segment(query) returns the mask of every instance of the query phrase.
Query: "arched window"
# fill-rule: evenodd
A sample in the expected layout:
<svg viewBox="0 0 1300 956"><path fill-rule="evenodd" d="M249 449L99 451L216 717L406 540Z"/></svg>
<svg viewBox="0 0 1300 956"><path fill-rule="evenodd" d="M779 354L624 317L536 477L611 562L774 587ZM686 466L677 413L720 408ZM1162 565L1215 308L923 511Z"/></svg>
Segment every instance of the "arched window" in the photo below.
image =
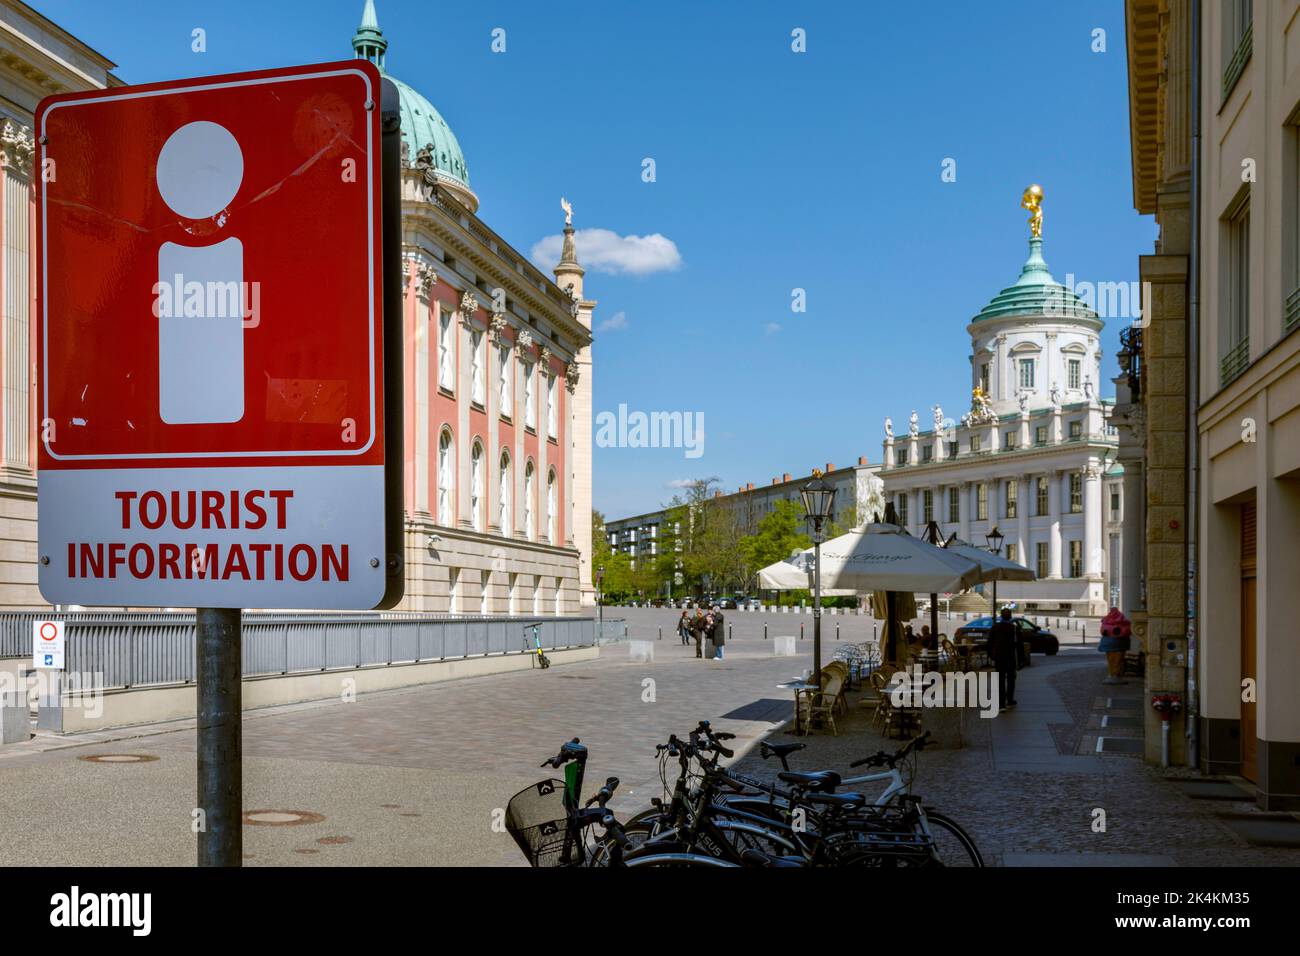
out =
<svg viewBox="0 0 1300 956"><path fill-rule="evenodd" d="M484 486L483 463L483 448L479 442L475 440L471 452L471 468L470 503L472 527L476 531L483 531L483 508Z"/></svg>
<svg viewBox="0 0 1300 956"><path fill-rule="evenodd" d="M499 480L499 523L501 534L505 536L510 536L513 530L512 525L512 516L511 471L509 454L503 452L500 459Z"/></svg>
<svg viewBox="0 0 1300 956"><path fill-rule="evenodd" d="M556 543L557 492L556 473L553 468L548 472L547 489L547 510L546 514L547 528L547 538L550 543Z"/></svg>
<svg viewBox="0 0 1300 956"><path fill-rule="evenodd" d="M508 344L503 344L499 350L499 414L513 419L514 413L512 405L512 392L511 385L512 369L510 361L510 348Z"/></svg>
<svg viewBox="0 0 1300 956"><path fill-rule="evenodd" d="M450 429L443 429L440 435L438 447L437 472L438 491L437 506L437 520L440 525L451 526L453 522L454 496L454 462L453 437Z"/></svg>
<svg viewBox="0 0 1300 956"><path fill-rule="evenodd" d="M523 505L524 529L525 537L529 540L534 540L536 536L534 525L534 508L533 504L535 492L535 471L533 463L530 461L526 463L524 482L524 500Z"/></svg>

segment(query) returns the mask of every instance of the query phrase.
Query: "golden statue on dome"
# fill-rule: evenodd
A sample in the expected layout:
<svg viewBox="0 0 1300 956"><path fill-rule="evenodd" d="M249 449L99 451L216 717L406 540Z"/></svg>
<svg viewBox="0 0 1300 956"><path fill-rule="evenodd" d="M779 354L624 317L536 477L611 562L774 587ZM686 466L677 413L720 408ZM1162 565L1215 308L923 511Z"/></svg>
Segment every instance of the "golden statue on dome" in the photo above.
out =
<svg viewBox="0 0 1300 956"><path fill-rule="evenodd" d="M1043 216L1041 206L1044 196L1042 187L1037 184L1031 184L1024 192L1021 204L1023 208L1031 211L1031 215L1028 221L1031 229L1031 238L1041 238Z"/></svg>

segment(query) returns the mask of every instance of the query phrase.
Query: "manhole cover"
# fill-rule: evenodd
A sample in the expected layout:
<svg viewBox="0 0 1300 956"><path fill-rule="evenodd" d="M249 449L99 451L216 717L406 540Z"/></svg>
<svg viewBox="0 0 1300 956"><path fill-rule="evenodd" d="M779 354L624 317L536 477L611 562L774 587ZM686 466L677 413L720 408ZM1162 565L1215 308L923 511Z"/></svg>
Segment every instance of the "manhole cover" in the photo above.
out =
<svg viewBox="0 0 1300 956"><path fill-rule="evenodd" d="M159 757L155 755L141 754L98 754L81 756L77 759L89 762L120 764L158 761Z"/></svg>
<svg viewBox="0 0 1300 956"><path fill-rule="evenodd" d="M319 838L316 842L322 845L343 845L353 842L353 838L346 836L331 836Z"/></svg>
<svg viewBox="0 0 1300 956"><path fill-rule="evenodd" d="M243 821L245 825L258 826L291 826L318 823L324 821L325 817L321 814L308 811L267 809L246 811L243 815Z"/></svg>

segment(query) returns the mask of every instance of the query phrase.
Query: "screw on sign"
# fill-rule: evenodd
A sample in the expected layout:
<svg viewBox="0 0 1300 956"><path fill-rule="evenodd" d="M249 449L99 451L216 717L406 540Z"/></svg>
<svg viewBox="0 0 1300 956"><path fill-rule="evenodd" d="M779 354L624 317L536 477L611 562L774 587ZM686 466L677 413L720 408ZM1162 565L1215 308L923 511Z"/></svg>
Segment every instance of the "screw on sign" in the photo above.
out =
<svg viewBox="0 0 1300 956"><path fill-rule="evenodd" d="M198 839L199 865L239 866L242 860L241 611L243 607L363 609L395 606L402 596L400 125L397 88L365 60L53 95L36 109L41 168L58 168L58 177L36 181L39 416L43 426L38 452L39 586L51 604L196 607L198 795L206 824Z"/></svg>

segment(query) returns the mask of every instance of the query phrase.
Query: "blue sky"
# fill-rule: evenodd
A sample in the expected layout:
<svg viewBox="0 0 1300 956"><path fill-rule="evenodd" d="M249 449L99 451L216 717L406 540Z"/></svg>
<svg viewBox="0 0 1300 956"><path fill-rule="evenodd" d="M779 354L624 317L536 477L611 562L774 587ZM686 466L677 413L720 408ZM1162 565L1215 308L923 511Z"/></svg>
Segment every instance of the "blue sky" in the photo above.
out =
<svg viewBox="0 0 1300 956"><path fill-rule="evenodd" d="M579 229L599 229L604 272L589 261L586 294L598 300L597 326L621 313L621 326L597 332L595 408L703 413L704 455L689 460L682 449L596 448L594 504L611 518L651 510L674 495L673 481L716 475L726 489L817 466L880 460L883 416L899 421L938 402L954 416L969 403L968 319L1018 275L1028 249L1021 190L1032 181L1045 187L1045 256L1058 280L1135 281L1138 255L1151 251L1155 224L1132 211L1122 2L937 4L730 2L446 3L376 0L391 72L426 94L461 141L484 220L526 254L561 227L560 195L572 201ZM119 64L117 74L130 83L347 58L362 1L34 0L32 6ZM1106 325L1103 395L1111 396L1120 319ZM206 30L207 53L191 52L191 30ZM807 311L790 311L794 288L806 289ZM491 52L493 28L505 29L506 53ZM794 28L806 30L807 53L791 51ZM956 182L940 180L946 158L956 159ZM642 160L655 160L656 182L642 181ZM1097 28L1105 30L1106 52L1091 51Z"/></svg>

